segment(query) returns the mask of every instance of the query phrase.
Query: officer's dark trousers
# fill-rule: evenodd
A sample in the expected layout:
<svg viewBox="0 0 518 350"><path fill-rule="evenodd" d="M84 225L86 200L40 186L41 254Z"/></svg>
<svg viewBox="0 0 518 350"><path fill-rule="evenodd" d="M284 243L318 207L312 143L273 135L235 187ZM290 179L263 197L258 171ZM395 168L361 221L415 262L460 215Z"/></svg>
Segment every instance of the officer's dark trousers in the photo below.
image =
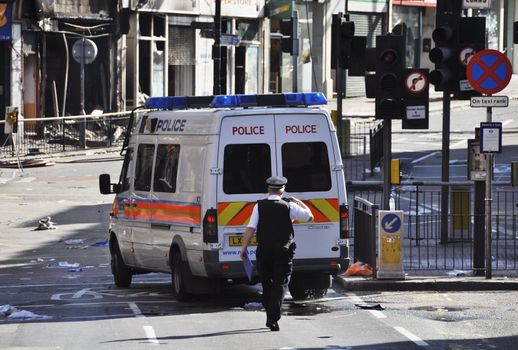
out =
<svg viewBox="0 0 518 350"><path fill-rule="evenodd" d="M257 258L258 268L263 289L263 306L265 307L267 318L267 322L277 322L281 316L281 308L285 293L287 289L292 271L292 265L293 251L285 247L273 244L259 244L257 251Z"/></svg>

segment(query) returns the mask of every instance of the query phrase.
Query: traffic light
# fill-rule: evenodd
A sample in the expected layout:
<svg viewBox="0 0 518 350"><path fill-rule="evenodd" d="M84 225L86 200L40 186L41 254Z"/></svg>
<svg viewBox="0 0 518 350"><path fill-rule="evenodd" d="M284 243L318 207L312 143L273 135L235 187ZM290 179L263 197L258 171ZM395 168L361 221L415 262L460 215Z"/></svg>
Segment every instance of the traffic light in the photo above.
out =
<svg viewBox="0 0 518 350"><path fill-rule="evenodd" d="M341 68L349 68L349 59L351 55L352 48L355 29L354 22L350 21L348 15L344 15L341 13L333 14L332 21L332 40L331 53L332 57L331 62L331 68L336 70L337 55L339 59ZM361 50L361 43L358 41L359 46L355 45ZM337 47L339 47L339 56L337 52Z"/></svg>
<svg viewBox="0 0 518 350"><path fill-rule="evenodd" d="M514 44L518 44L518 21L517 21L513 23L513 42Z"/></svg>
<svg viewBox="0 0 518 350"><path fill-rule="evenodd" d="M298 37L297 22L292 16L289 20L282 20L280 28L282 36L282 51L288 53L291 55L298 55Z"/></svg>
<svg viewBox="0 0 518 350"><path fill-rule="evenodd" d="M404 47L404 37L396 35L376 36L376 72L375 76L376 84L376 118L381 119L400 119L402 116L402 75L405 64Z"/></svg>
<svg viewBox="0 0 518 350"><path fill-rule="evenodd" d="M468 82L466 72L467 65L475 54L485 49L485 17L461 17L459 25L459 36L458 55L459 69L458 76L459 86L458 84L459 91L455 93L455 99L469 99L473 96L480 96L481 94L475 91Z"/></svg>
<svg viewBox="0 0 518 350"><path fill-rule="evenodd" d="M461 7L453 6L461 1L442 0L438 0L437 4L436 23L436 27L432 33L432 38L435 43L435 47L430 51L429 56L430 60L435 64L435 69L430 74L430 82L435 86L435 91L459 91L459 61L458 57L459 31L459 26L461 15Z"/></svg>

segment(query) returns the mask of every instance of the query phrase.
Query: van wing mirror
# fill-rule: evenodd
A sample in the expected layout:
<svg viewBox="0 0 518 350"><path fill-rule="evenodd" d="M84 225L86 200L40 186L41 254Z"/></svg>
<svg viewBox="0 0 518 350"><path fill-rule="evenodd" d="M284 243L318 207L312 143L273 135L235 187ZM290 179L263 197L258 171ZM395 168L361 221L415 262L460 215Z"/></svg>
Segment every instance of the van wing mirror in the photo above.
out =
<svg viewBox="0 0 518 350"><path fill-rule="evenodd" d="M105 194L118 193L119 191L119 186L116 184L111 184L110 174L101 174L99 177L99 186L100 192L101 194Z"/></svg>

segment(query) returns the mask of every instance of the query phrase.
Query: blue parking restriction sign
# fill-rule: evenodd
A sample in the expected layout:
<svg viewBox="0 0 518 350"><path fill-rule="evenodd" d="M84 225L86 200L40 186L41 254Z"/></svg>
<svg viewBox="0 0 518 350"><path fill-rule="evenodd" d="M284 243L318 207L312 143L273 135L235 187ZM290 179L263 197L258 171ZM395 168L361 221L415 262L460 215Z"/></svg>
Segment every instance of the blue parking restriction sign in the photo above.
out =
<svg viewBox="0 0 518 350"><path fill-rule="evenodd" d="M508 84L512 75L512 67L510 62L506 55L498 51L490 49L486 49L479 52L469 60L466 71L467 78L471 86L478 92L490 95L498 92L504 89Z"/></svg>
<svg viewBox="0 0 518 350"><path fill-rule="evenodd" d="M381 223L381 230L386 232L387 233L394 233L398 232L401 228L401 220L399 216L393 213L388 213L382 218Z"/></svg>

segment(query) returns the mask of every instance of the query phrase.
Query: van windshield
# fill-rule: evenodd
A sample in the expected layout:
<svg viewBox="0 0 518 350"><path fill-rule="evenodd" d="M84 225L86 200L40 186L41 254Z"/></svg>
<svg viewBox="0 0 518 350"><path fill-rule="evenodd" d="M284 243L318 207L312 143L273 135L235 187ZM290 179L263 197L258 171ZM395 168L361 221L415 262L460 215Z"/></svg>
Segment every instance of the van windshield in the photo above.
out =
<svg viewBox="0 0 518 350"><path fill-rule="evenodd" d="M324 142L303 142L299 143L286 143L282 145L282 168L283 174L288 180L286 191L291 192L308 192L327 191L331 189L331 177L327 147Z"/></svg>
<svg viewBox="0 0 518 350"><path fill-rule="evenodd" d="M232 144L225 147L224 158L223 185L223 191L227 194L235 194L266 193L265 180L271 176L271 154L269 144Z"/></svg>

